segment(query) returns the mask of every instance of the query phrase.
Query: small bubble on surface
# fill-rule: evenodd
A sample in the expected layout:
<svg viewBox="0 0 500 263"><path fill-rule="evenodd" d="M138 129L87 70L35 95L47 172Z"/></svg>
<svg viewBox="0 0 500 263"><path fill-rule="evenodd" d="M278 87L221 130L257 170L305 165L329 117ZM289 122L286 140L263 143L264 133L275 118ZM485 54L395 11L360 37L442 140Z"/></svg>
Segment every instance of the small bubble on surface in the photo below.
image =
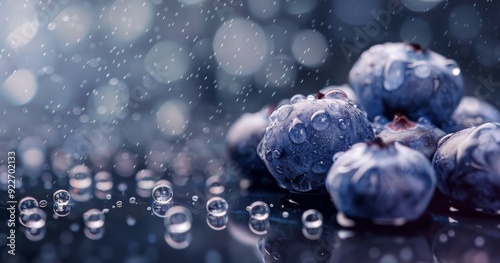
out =
<svg viewBox="0 0 500 263"><path fill-rule="evenodd" d="M165 184L160 184L156 186L155 186L152 191L152 196L155 201L163 204L168 203L172 200L173 196L173 191L171 187Z"/></svg>
<svg viewBox="0 0 500 263"><path fill-rule="evenodd" d="M259 220L264 220L268 218L270 213L270 209L267 203L266 203L262 201L254 201L247 209L250 215L250 217Z"/></svg>
<svg viewBox="0 0 500 263"><path fill-rule="evenodd" d="M228 209L228 204L226 200L220 197L214 197L207 201L206 208L207 212L212 214L216 216L222 216L226 214Z"/></svg>

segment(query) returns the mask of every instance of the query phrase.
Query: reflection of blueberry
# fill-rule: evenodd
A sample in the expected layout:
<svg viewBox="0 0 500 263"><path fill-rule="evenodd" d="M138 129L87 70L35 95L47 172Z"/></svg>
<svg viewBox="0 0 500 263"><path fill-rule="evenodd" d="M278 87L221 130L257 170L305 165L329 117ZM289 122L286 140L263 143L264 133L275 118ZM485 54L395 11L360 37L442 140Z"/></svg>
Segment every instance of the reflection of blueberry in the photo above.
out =
<svg viewBox="0 0 500 263"><path fill-rule="evenodd" d="M423 154L398 143L390 144L385 144L378 138L373 142L356 144L349 150L337 157L326 179L326 186L337 209L348 217L372 220L376 223L398 223L406 221L412 221L420 217L426 208L434 192L435 176L429 161Z"/></svg>
<svg viewBox="0 0 500 263"><path fill-rule="evenodd" d="M418 44L396 43L387 43L380 45L376 45L365 51L354 65L349 74L349 79L351 86L355 91L361 104L367 112L370 120L379 114L390 118L397 113L403 114L416 121L419 117L426 117L433 123L440 124L449 119L464 93L464 85L460 70L455 62L429 50L423 49Z"/></svg>
<svg viewBox="0 0 500 263"><path fill-rule="evenodd" d="M445 122L442 126L445 131L450 132L455 132L472 126L476 126L482 124L486 122L500 122L500 115L499 111L489 104L474 97L467 97L462 98L459 105L453 113L450 121Z"/></svg>
<svg viewBox="0 0 500 263"><path fill-rule="evenodd" d="M318 95L323 99L317 99L312 96L306 97L299 95L292 97L291 104L283 105L273 112L270 118L271 122L266 129L266 133L258 148L258 153L275 179L292 192L300 192L321 193L325 192L324 185L325 176L332 163L332 157L336 152L344 151L355 143L367 141L373 138L373 132L371 126L363 113L352 105L343 91L331 91L324 95Z"/></svg>
<svg viewBox="0 0 500 263"><path fill-rule="evenodd" d="M445 133L431 124L426 118L422 118L416 123L411 121L403 115L396 114L393 121L384 125L383 128L378 135L385 143L398 142L415 150L417 150L425 154L430 160L437 149L438 140L445 135Z"/></svg>
<svg viewBox="0 0 500 263"><path fill-rule="evenodd" d="M267 106L260 111L255 113L245 113L237 120L233 124L228 131L226 138L226 145L231 159L237 161L243 170L251 173L256 172L261 172L266 170L265 164L262 161L258 156L256 150L259 143L264 136L265 130L269 123L269 116L273 109L271 107Z"/></svg>
<svg viewBox="0 0 500 263"><path fill-rule="evenodd" d="M456 204L473 209L479 209L489 213L497 213L500 209L500 123L486 123L479 126L462 130L458 132L444 137L440 140L437 151L433 159L433 163L437 178L437 186L441 192L452 199Z"/></svg>

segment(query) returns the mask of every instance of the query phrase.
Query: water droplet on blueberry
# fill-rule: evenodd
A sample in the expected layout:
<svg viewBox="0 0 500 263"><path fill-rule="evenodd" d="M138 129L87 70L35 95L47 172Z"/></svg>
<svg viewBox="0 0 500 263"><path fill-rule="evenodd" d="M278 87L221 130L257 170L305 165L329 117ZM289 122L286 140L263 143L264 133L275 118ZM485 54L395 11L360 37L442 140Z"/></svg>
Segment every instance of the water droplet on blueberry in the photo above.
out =
<svg viewBox="0 0 500 263"><path fill-rule="evenodd" d="M311 117L311 125L314 129L319 131L322 130L326 129L329 126L330 122L330 116L323 110L318 110L320 111L316 111Z"/></svg>
<svg viewBox="0 0 500 263"><path fill-rule="evenodd" d="M307 135L305 129L305 125L298 119L294 119L291 126L289 130L289 137L292 142L298 144L302 143L307 139Z"/></svg>

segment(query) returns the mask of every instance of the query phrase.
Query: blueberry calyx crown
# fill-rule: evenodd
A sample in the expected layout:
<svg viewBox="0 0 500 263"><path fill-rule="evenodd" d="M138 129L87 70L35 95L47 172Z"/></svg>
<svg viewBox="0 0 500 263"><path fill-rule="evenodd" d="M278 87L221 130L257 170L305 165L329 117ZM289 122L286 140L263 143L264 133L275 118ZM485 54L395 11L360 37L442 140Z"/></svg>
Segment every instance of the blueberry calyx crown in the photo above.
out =
<svg viewBox="0 0 500 263"><path fill-rule="evenodd" d="M415 50L413 51L422 52L426 50L423 48L422 47L420 44L416 43L409 43L407 44Z"/></svg>
<svg viewBox="0 0 500 263"><path fill-rule="evenodd" d="M401 114L395 114L393 121L388 125L389 128L394 131L402 131L410 129L416 126L416 123L411 121L405 116Z"/></svg>
<svg viewBox="0 0 500 263"><path fill-rule="evenodd" d="M347 100L348 98L347 94L343 91L339 89L332 89L325 93L323 93L320 91L316 93L316 99L333 98L338 99Z"/></svg>

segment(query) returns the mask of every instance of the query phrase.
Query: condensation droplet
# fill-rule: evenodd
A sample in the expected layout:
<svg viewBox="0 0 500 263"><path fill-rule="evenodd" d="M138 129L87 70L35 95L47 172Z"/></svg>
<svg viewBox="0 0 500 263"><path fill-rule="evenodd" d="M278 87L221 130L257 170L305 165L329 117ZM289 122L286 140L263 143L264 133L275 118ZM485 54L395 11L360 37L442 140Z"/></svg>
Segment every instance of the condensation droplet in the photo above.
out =
<svg viewBox="0 0 500 263"><path fill-rule="evenodd" d="M207 212L212 214L215 216L222 216L226 214L228 209L228 204L226 200L220 197L213 197L207 201L206 208Z"/></svg>
<svg viewBox="0 0 500 263"><path fill-rule="evenodd" d="M316 130L320 131L326 129L330 124L330 116L323 110L318 110L320 111L316 111L311 117L311 126Z"/></svg>
<svg viewBox="0 0 500 263"><path fill-rule="evenodd" d="M155 186L152 191L152 196L155 201L161 204L169 203L172 200L173 196L173 191L171 187L165 184L160 184L156 186Z"/></svg>
<svg viewBox="0 0 500 263"><path fill-rule="evenodd" d="M289 130L289 137L292 142L296 144L300 144L304 142L307 138L306 129L305 131L305 126L299 119L295 118L292 122L291 126Z"/></svg>
<svg viewBox="0 0 500 263"><path fill-rule="evenodd" d="M270 209L266 202L260 201L254 201L247 209L251 218L259 220L264 220L268 218L270 213Z"/></svg>

